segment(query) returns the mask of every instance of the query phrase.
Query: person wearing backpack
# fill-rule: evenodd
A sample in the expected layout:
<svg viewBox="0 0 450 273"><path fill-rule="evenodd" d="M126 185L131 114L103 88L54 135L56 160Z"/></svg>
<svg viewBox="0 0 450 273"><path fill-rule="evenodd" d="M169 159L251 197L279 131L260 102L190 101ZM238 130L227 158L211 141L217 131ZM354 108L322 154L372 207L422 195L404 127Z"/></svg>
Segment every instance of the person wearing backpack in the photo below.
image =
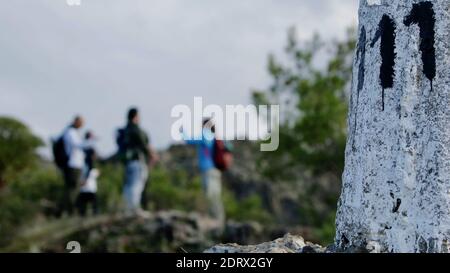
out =
<svg viewBox="0 0 450 273"><path fill-rule="evenodd" d="M125 165L125 178L123 192L126 205L127 211L131 213L135 213L139 215L145 214L141 207L141 201L143 192L149 176L149 169L156 159L155 153L151 147L148 135L139 127L140 118L138 109L132 108L128 111L127 120L127 126L123 129L119 130L118 135L116 140L119 148L119 157Z"/></svg>
<svg viewBox="0 0 450 273"><path fill-rule="evenodd" d="M80 131L84 124L84 120L81 116L77 116L68 128L67 127L58 141L54 145L55 161L62 172L64 177L64 189L63 198L61 206L61 211L62 213L66 212L68 215L72 215L74 211L75 202L78 192L78 187L81 181L82 173L85 163L85 157L84 150L85 144Z"/></svg>
<svg viewBox="0 0 450 273"><path fill-rule="evenodd" d="M225 171L231 163L231 154L229 151L225 151L225 146L223 141L220 141L215 138L215 132L212 120L208 118L203 121L202 135L198 138L194 139L187 137L182 131L184 140L187 144L196 146L197 148L198 163L201 175L202 187L208 201L209 210L208 208L209 215L223 226L225 222L225 213L222 198L222 176L221 171Z"/></svg>

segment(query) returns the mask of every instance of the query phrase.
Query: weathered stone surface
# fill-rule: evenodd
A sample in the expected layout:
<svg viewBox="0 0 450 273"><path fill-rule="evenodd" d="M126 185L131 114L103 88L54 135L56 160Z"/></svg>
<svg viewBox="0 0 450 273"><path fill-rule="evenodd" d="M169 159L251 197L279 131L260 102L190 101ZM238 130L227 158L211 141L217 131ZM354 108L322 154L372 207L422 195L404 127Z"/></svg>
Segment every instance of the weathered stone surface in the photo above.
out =
<svg viewBox="0 0 450 273"><path fill-rule="evenodd" d="M235 244L228 244L215 246L205 251L205 253L324 253L326 249L318 245L313 244L305 241L302 237L288 234L281 238L274 241L263 243L259 245L246 246L242 246Z"/></svg>
<svg viewBox="0 0 450 273"><path fill-rule="evenodd" d="M349 119L349 135L346 153L346 165L343 177L343 188L338 210L336 244L341 250L364 249L371 252L447 252L450 238L450 29L450 0L419 1L415 0L383 0L373 1L360 0L359 43L354 67Z"/></svg>

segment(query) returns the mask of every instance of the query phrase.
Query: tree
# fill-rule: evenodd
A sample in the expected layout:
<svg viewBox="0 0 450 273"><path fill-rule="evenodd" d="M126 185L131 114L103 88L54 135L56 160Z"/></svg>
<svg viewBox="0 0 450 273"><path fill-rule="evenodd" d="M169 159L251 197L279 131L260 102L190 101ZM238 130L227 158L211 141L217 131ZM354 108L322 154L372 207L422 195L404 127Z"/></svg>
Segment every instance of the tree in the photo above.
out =
<svg viewBox="0 0 450 273"><path fill-rule="evenodd" d="M268 70L274 82L267 90L255 91L253 95L254 102L258 104L280 104L280 147L276 152L264 155L263 163L266 176L273 177L289 174L285 170L301 165L310 170L315 174L328 173L340 176L343 170L346 133L347 103L351 77L353 52L355 48L354 30L350 29L347 33L347 37L341 41L334 41L328 45L317 35L307 42L301 44L297 41L295 28L291 28L288 33L288 43L285 51L287 59L286 63L279 62L273 55L269 55ZM264 161L271 163L264 165ZM325 65L320 64L325 61Z"/></svg>
<svg viewBox="0 0 450 273"><path fill-rule="evenodd" d="M31 132L24 124L19 121L9 117L0 117L0 188L6 184L7 180L11 178L16 174L36 162L37 157L36 152L37 148L43 145L42 140L31 133Z"/></svg>
<svg viewBox="0 0 450 273"><path fill-rule="evenodd" d="M341 187L341 177L344 165L344 155L347 131L347 117L348 97L352 75L352 64L355 47L355 33L354 29L349 29L344 39L325 42L317 34L310 40L302 43L297 40L295 29L291 28L288 33L288 41L282 63L274 55L269 55L268 69L273 81L270 87L266 90L255 91L252 98L256 104L278 104L280 108L280 145L277 151L270 153L264 153L259 160L260 169L264 175L273 181L282 182L290 182L298 191L297 203L299 216L298 220L299 224L312 227L318 240L324 243L332 243L334 234L336 207Z"/></svg>

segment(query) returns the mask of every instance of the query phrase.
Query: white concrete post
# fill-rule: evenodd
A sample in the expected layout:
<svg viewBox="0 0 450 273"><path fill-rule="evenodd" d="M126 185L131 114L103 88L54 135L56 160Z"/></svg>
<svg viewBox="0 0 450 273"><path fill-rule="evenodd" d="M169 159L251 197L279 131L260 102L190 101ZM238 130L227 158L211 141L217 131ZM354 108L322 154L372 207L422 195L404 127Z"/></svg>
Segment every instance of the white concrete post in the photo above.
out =
<svg viewBox="0 0 450 273"><path fill-rule="evenodd" d="M386 252L448 252L450 236L450 0L360 0L359 21L359 40L355 59L349 117L349 133L342 193L338 209L336 243L341 249L354 250L358 248Z"/></svg>

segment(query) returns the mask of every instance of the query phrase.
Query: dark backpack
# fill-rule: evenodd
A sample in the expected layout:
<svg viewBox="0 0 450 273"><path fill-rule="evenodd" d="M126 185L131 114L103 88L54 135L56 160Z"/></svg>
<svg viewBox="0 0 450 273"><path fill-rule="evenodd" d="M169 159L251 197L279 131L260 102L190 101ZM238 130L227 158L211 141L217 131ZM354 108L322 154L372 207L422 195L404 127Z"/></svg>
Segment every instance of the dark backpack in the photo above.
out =
<svg viewBox="0 0 450 273"><path fill-rule="evenodd" d="M59 139L53 140L52 147L53 155L55 164L56 164L59 169L64 170L68 165L69 157L66 152L65 147L64 139L64 135L63 135L58 138Z"/></svg>
<svg viewBox="0 0 450 273"><path fill-rule="evenodd" d="M126 148L126 128L121 128L117 130L116 139L117 149L118 147L118 153L122 153L125 152Z"/></svg>
<svg viewBox="0 0 450 273"><path fill-rule="evenodd" d="M116 155L118 159L122 161L126 161L127 157L128 139L127 134L127 130L125 126L124 128L117 129L116 136L117 153Z"/></svg>
<svg viewBox="0 0 450 273"><path fill-rule="evenodd" d="M233 157L231 152L226 146L224 141L215 139L214 141L213 152L213 160L216 168L221 171L225 171L229 169L231 166L233 161Z"/></svg>

